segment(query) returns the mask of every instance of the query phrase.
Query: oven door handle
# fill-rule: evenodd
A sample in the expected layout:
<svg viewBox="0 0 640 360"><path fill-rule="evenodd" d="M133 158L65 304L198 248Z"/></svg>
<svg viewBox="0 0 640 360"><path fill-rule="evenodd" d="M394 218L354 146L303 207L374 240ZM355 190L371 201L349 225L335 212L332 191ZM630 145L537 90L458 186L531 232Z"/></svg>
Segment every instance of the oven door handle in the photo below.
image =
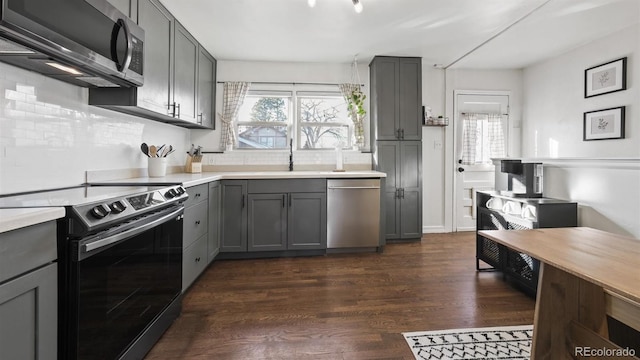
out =
<svg viewBox="0 0 640 360"><path fill-rule="evenodd" d="M93 241L83 245L82 247L83 253L87 253L115 243L141 233L161 224L177 216L180 216L184 209L181 206L181 208L157 219L145 224L117 234L110 236L106 238Z"/></svg>

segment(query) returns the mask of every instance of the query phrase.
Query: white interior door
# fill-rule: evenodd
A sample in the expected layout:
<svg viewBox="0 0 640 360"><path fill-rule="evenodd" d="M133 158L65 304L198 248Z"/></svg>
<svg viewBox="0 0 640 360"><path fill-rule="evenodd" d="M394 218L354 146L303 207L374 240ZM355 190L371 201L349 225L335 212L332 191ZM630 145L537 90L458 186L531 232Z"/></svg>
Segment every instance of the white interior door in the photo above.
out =
<svg viewBox="0 0 640 360"><path fill-rule="evenodd" d="M476 227L475 191L493 189L495 180L494 166L491 161L491 157L506 157L508 146L508 126L509 94L504 92L480 92L457 92L455 98L455 130L457 154L455 159L454 174L454 227L455 231L474 231ZM475 159L471 160L472 164L462 164L463 139L464 121L466 114L474 114L473 128L476 132ZM499 115L504 138L505 152L500 156L490 153L492 136L489 136L489 115Z"/></svg>

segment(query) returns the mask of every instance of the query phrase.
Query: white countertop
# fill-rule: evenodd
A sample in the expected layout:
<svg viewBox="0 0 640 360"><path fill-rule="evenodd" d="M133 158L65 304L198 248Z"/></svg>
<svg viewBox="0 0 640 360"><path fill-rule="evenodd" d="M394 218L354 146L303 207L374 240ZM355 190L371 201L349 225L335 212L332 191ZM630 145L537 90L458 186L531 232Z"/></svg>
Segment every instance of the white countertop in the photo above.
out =
<svg viewBox="0 0 640 360"><path fill-rule="evenodd" d="M107 183L180 183L186 187L194 186L218 180L229 179L291 179L314 178L382 178L386 177L386 173L370 170L365 171L346 171L342 172L326 171L271 171L253 172L249 171L227 172L180 173L170 174L163 177L146 177L114 180L103 182Z"/></svg>
<svg viewBox="0 0 640 360"><path fill-rule="evenodd" d="M386 173L370 170L368 171L347 171L343 172L325 171L271 171L253 172L249 171L233 172L174 173L163 177L144 177L106 181L102 183L127 183L136 184L159 183L179 183L186 187L194 186L224 179L276 179L331 178L385 178ZM0 209L0 233L9 231L64 217L65 213L64 207L44 208Z"/></svg>
<svg viewBox="0 0 640 360"><path fill-rule="evenodd" d="M0 209L0 233L6 232L17 229L45 222L58 219L65 216L65 211L64 207L52 207L48 208L34 208L12 209Z"/></svg>

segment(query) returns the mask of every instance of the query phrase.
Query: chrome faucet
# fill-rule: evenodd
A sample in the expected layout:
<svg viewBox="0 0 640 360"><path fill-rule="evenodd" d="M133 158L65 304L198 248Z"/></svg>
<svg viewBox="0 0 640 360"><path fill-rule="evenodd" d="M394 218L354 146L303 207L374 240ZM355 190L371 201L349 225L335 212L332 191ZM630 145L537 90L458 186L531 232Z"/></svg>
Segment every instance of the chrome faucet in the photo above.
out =
<svg viewBox="0 0 640 360"><path fill-rule="evenodd" d="M289 171L293 171L293 152L292 147L293 139L290 139L290 147L289 164Z"/></svg>

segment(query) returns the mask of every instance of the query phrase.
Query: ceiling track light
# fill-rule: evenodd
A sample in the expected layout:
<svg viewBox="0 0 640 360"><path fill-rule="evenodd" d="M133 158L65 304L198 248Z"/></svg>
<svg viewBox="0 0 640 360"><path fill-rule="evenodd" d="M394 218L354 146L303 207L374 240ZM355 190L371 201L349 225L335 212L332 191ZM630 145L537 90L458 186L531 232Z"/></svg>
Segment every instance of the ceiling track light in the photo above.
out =
<svg viewBox="0 0 640 360"><path fill-rule="evenodd" d="M353 6L354 4L354 8L356 12L357 13L361 13L363 10L363 6L360 0L352 0Z"/></svg>

